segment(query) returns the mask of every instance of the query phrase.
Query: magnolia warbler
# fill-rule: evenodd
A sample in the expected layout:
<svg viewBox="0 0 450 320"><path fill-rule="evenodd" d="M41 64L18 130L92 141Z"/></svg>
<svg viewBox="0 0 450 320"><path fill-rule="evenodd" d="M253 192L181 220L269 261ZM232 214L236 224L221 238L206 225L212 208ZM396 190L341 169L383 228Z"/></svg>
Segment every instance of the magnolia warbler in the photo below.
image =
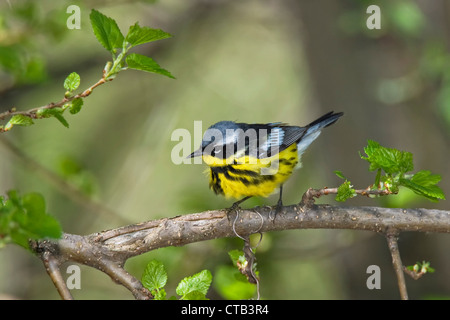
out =
<svg viewBox="0 0 450 320"><path fill-rule="evenodd" d="M221 194L228 198L243 198L233 204L232 209L238 208L239 204L251 197L256 196L267 197L279 188L280 196L277 206L277 212L282 208L282 185L291 175L294 169L301 167L301 155L320 134L322 129L336 122L344 113L329 112L311 123L304 127L292 126L282 123L255 124L239 123L228 121L221 121L213 125L206 130L199 148L187 157L191 158L201 156L203 160L209 167L209 186L217 194Z"/></svg>

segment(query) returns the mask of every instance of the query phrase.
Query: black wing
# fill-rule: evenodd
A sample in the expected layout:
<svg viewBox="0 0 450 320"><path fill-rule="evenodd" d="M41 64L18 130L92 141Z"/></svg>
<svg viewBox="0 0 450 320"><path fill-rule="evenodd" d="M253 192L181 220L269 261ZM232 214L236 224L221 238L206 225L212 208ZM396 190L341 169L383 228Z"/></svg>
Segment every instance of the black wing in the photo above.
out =
<svg viewBox="0 0 450 320"><path fill-rule="evenodd" d="M240 124L247 129L253 129L257 134L248 134L249 139L244 143L246 147L245 153L248 155L253 147L257 146L257 154L258 158L263 158L268 157L284 150L295 143L299 144L299 150L301 154L319 135L321 130L337 121L337 119L343 115L343 113L339 113L329 112L304 127L296 126L291 126L281 123L257 124L248 125L246 124Z"/></svg>

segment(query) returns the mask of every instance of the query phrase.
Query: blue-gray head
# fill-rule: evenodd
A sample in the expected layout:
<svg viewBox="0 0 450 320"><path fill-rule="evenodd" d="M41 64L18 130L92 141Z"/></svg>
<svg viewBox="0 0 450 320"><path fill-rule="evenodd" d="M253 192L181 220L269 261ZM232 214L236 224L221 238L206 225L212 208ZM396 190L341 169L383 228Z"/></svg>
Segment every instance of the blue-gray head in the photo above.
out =
<svg viewBox="0 0 450 320"><path fill-rule="evenodd" d="M209 154L213 152L217 153L223 151L223 148L227 146L234 145L238 139L239 129L243 129L241 124L236 123L232 121L221 121L211 125L205 132L201 144L200 148L195 151L187 157L190 158L201 156L205 152Z"/></svg>

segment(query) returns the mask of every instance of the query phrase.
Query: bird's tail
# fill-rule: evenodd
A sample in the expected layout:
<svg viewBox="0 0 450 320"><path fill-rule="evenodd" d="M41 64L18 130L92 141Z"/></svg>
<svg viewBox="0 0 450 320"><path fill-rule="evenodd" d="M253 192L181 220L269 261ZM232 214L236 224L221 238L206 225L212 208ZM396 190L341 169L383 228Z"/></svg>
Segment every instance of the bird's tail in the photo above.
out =
<svg viewBox="0 0 450 320"><path fill-rule="evenodd" d="M324 115L312 122L306 126L306 131L301 139L298 144L298 152L300 156L309 146L321 133L321 129L331 125L337 121L343 114L342 112L336 113L332 111Z"/></svg>
<svg viewBox="0 0 450 320"><path fill-rule="evenodd" d="M340 116L341 117L343 114L343 112L335 113L332 111L324 115L307 125L308 130L313 129L310 131L314 131L318 129L321 129L330 125L336 122Z"/></svg>

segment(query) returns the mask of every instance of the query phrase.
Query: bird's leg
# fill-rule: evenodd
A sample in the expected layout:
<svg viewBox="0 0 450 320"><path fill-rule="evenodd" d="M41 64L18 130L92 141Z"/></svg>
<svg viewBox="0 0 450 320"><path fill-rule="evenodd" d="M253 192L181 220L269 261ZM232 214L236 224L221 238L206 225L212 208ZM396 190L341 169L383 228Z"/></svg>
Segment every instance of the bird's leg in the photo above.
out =
<svg viewBox="0 0 450 320"><path fill-rule="evenodd" d="M282 212L283 211L282 194L283 187L281 184L280 189L280 196L276 206L275 212L276 213L272 215L272 210L269 214L269 216L270 220L274 220L277 214Z"/></svg>
<svg viewBox="0 0 450 320"><path fill-rule="evenodd" d="M232 204L232 206L226 210L227 212L227 216L229 220L229 217L230 213L239 209L240 209L239 205L243 202L251 198L251 196L247 196L239 200Z"/></svg>

